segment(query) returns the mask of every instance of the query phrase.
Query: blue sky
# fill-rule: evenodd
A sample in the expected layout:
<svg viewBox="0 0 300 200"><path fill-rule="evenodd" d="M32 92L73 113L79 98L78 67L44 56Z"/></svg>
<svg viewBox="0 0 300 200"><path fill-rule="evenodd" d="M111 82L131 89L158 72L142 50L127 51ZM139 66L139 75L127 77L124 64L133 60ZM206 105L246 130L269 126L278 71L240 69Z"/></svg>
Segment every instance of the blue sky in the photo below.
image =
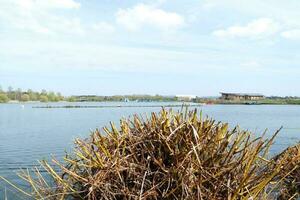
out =
<svg viewBox="0 0 300 200"><path fill-rule="evenodd" d="M43 89L59 91L66 95L75 94L95 94L102 95L125 94L191 94L201 96L215 96L221 91L262 93L266 95L300 95L300 1L296 0L242 0L153 0L149 1L119 0L0 0L0 84L4 89L9 86L39 90Z"/></svg>

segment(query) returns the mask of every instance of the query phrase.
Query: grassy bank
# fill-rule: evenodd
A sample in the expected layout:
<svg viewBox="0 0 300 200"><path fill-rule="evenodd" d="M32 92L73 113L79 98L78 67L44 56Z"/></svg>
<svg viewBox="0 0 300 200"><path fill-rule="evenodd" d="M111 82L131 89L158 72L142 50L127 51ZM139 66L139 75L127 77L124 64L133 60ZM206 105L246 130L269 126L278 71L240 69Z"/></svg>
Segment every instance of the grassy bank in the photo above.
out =
<svg viewBox="0 0 300 200"><path fill-rule="evenodd" d="M181 104L150 104L132 105L121 104L119 105L75 105L57 106L53 106L49 105L43 106L33 106L33 108L44 108L49 109L64 108L68 109L77 108L148 108L163 108L161 107L168 108L173 108L177 107L178 108L187 106L190 107L200 107L203 105L201 104L194 104L185 103Z"/></svg>
<svg viewBox="0 0 300 200"><path fill-rule="evenodd" d="M233 105L300 105L300 98L269 98L258 100L253 101L247 100L226 100L217 98L211 99L200 98L198 99L197 99L193 102L208 104L223 104L228 105L226 104Z"/></svg>
<svg viewBox="0 0 300 200"><path fill-rule="evenodd" d="M76 139L74 152L67 155L62 163L53 158L52 163L41 161L41 168L21 172L19 176L29 184L31 189L22 193L37 199L87 199L91 200L102 199L214 199L248 199L295 199L299 197L300 187L299 181L300 149L299 145L291 148L272 158L268 155L268 151L272 145L277 133L270 140L263 137L254 138L251 133L238 128L230 129L228 124L220 123L208 118L204 118L196 111L187 111L177 112L163 110L159 113L153 113L145 119L135 116L130 119L120 120L120 126L116 127L113 123L101 130L95 130L88 139ZM50 180L41 175L41 171L46 171Z"/></svg>

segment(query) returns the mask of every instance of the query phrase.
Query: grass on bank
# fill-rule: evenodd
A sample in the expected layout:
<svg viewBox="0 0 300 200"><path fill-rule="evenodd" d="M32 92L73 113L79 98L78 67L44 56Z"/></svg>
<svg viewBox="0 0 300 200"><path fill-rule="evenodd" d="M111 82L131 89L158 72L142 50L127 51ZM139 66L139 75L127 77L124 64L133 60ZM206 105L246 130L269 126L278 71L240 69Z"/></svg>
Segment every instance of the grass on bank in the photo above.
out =
<svg viewBox="0 0 300 200"><path fill-rule="evenodd" d="M226 100L219 98L199 98L194 101L194 102L199 103L212 104L239 105L239 104L244 105L300 105L300 98L298 97L290 97L292 98L286 97L281 97L275 98L267 97L267 98L259 100Z"/></svg>
<svg viewBox="0 0 300 200"><path fill-rule="evenodd" d="M237 127L231 130L227 124L221 123L208 118L204 118L195 111L175 112L162 109L160 113L152 113L150 117L144 118L135 115L133 119L121 120L118 128L112 123L101 131L96 129L90 137L84 140L76 139L76 147L73 153L65 156L63 164L54 159L51 164L45 161L41 162L42 169L35 168L31 171L23 171L18 175L29 184L31 189L25 194L37 199L85 199L92 200L101 199L105 200L112 199L120 200L131 199L216 199L248 199L296 199L299 195L299 177L300 151L299 146L289 149L272 159L268 159L268 151L272 144L277 133L269 140L262 137L254 138L250 132L241 130ZM52 180L45 179L40 170L45 170Z"/></svg>

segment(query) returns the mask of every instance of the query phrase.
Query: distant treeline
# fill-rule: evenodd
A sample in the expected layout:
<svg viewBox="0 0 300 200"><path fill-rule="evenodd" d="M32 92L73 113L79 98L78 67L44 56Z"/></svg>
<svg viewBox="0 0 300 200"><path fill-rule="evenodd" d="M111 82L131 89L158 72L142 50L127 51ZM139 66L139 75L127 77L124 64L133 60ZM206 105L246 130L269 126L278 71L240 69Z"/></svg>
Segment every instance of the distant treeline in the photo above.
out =
<svg viewBox="0 0 300 200"><path fill-rule="evenodd" d="M43 89L41 92L37 92L30 89L23 91L21 88L15 89L9 86L7 90L2 89L0 85L0 103L5 103L11 101L20 101L24 102L29 101L54 102L60 101L77 102L82 102L86 101L91 102L116 101L139 101L144 102L161 101L177 101L181 100L174 96L150 95L124 95L104 96L90 95L76 96L72 96L66 97L62 95L58 92L49 92ZM190 101L187 98L186 101Z"/></svg>
<svg viewBox="0 0 300 200"><path fill-rule="evenodd" d="M65 100L65 96L64 98L58 91L57 93L53 92L48 92L45 90L40 91L42 92L37 92L30 89L23 91L20 88L16 89L9 87L8 88L6 91L4 90L0 87L0 103L5 103L9 101L23 101L21 102L32 101L51 102L55 102Z"/></svg>
<svg viewBox="0 0 300 200"><path fill-rule="evenodd" d="M15 89L9 86L7 90L2 89L0 85L0 103L5 103L11 101L19 101L24 102L29 101L52 102L64 101L73 102L101 102L110 101L121 102L119 101L128 102L132 101L143 102L166 102L179 101L199 103L210 104L275 104L279 105L290 104L295 104L300 105L300 97L290 96L283 97L277 96L272 96L259 100L226 100L216 97L207 98L199 97L194 98L188 97L169 96L155 95L122 95L104 96L92 95L70 96L67 97L60 94L62 93L43 90L41 92L37 92L30 89L23 91L21 88Z"/></svg>
<svg viewBox="0 0 300 200"><path fill-rule="evenodd" d="M162 101L178 101L178 98L174 96L169 96L153 95L155 96L149 95L122 95L106 96L86 95L82 96L72 96L67 99L70 101L82 102L86 101L91 102L111 101L138 101L143 102Z"/></svg>

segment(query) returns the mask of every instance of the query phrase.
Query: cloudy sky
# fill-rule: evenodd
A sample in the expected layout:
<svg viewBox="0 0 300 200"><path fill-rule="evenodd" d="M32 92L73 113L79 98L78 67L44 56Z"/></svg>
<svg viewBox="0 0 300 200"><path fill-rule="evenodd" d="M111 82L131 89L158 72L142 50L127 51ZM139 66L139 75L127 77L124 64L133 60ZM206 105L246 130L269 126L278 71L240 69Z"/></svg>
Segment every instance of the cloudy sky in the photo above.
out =
<svg viewBox="0 0 300 200"><path fill-rule="evenodd" d="M0 0L0 84L4 89L9 86L39 90L43 89L59 91L65 94L95 94L102 95L125 94L192 94L202 96L218 95L219 91L238 92L254 92L269 95L300 95L300 0L184 0L147 0L143 1L125 0Z"/></svg>

